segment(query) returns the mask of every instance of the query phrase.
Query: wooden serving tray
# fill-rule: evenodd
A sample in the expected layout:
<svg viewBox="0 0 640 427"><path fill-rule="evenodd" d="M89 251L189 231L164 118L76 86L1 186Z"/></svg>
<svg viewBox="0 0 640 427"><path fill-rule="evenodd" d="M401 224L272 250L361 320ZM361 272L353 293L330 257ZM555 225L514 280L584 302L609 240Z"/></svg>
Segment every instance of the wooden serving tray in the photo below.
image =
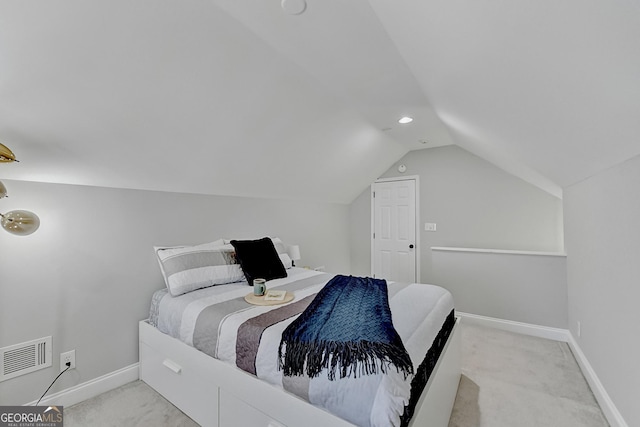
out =
<svg viewBox="0 0 640 427"><path fill-rule="evenodd" d="M278 305L286 303L292 301L296 296L291 292L287 291L284 300L274 301L265 301L264 296L257 296L252 293L245 295L244 299L249 303L255 305L265 306Z"/></svg>

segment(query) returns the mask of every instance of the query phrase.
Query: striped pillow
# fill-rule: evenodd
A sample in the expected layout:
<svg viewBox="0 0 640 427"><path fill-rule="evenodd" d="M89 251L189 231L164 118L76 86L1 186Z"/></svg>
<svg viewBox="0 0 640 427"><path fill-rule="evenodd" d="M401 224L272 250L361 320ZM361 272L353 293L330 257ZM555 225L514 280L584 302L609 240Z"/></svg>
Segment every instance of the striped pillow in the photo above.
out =
<svg viewBox="0 0 640 427"><path fill-rule="evenodd" d="M199 289L216 285L242 281L246 277L236 259L233 245L222 245L222 240L210 243L194 246L158 247L154 247L168 291L173 296L178 296Z"/></svg>

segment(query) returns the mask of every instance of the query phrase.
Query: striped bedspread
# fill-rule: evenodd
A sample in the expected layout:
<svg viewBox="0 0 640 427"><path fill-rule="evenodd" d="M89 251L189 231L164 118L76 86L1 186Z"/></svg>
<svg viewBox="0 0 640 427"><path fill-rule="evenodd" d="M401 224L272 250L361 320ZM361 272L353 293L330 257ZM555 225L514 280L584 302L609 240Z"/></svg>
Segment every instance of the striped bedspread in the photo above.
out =
<svg viewBox="0 0 640 427"><path fill-rule="evenodd" d="M410 398L412 379L391 368L387 373L329 381L326 374L311 379L303 376L284 377L278 367L278 349L283 331L307 306L333 275L297 268L287 270L289 277L268 282L268 287L288 290L296 295L291 303L275 306L252 306L243 299L253 289L245 282L216 286L173 297L164 290L155 293L152 300L150 322L160 330L211 356L236 366L266 381L282 388L354 424L361 426L401 426L401 417ZM441 287L421 284L388 283L389 302L394 326L401 338L415 368L420 365L453 308L452 295Z"/></svg>

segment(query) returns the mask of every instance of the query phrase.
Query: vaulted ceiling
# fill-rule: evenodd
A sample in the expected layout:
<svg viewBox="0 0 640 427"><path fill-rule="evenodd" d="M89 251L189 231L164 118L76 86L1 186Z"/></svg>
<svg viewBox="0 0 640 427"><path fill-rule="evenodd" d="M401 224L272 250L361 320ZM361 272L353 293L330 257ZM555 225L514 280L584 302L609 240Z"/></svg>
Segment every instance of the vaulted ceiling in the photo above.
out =
<svg viewBox="0 0 640 427"><path fill-rule="evenodd" d="M0 0L0 141L11 148L22 162L1 166L0 178L196 193L349 202L409 150L456 144L558 197L563 188L640 153L640 3L636 0L585 1L581 0L306 0L306 11L294 16L281 7L281 0L68 0L28 1ZM415 120L406 126L396 121L406 114ZM285 6L294 6L302 0L285 0Z"/></svg>

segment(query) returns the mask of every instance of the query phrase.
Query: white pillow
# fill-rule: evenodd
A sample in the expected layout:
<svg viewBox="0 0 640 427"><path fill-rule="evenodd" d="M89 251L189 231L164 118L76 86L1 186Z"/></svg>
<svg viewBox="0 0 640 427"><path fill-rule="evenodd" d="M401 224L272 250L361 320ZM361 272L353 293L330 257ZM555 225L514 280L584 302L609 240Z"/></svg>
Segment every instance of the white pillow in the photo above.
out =
<svg viewBox="0 0 640 427"><path fill-rule="evenodd" d="M280 253L279 256L282 263L286 270L292 268L293 264L293 262L289 255L286 253Z"/></svg>
<svg viewBox="0 0 640 427"><path fill-rule="evenodd" d="M283 254L287 254L287 251L285 246L281 239L276 237L277 238L271 238L271 239L278 254L282 255Z"/></svg>
<svg viewBox="0 0 640 427"><path fill-rule="evenodd" d="M154 247L163 276L169 293L173 296L178 296L199 289L216 285L237 282L244 280L244 274L236 259L233 245L223 245L223 240L213 242L194 246Z"/></svg>

